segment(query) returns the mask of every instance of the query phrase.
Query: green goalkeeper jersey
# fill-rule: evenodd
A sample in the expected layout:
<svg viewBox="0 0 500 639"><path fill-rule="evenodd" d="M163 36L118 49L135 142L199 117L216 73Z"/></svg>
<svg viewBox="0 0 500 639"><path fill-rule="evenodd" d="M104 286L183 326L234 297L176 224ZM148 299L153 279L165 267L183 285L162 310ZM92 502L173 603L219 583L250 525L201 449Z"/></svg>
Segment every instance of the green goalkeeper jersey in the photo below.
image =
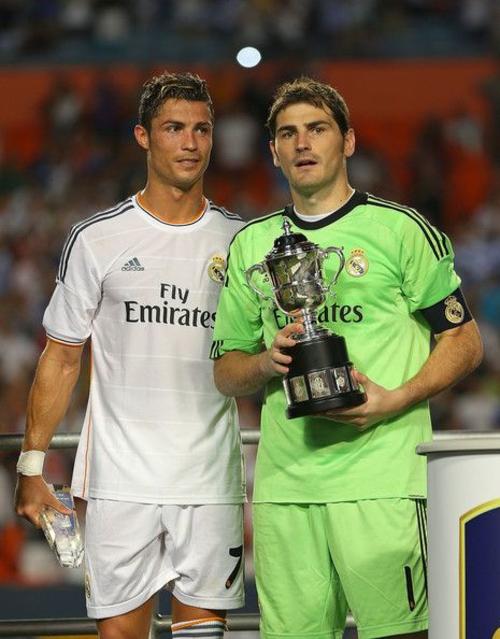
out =
<svg viewBox="0 0 500 639"><path fill-rule="evenodd" d="M453 254L448 238L414 210L364 193L356 192L342 208L318 222L302 221L289 206L287 212L294 232L300 232L324 249L330 246L343 247L345 264L334 290L318 314L321 325L345 338L350 358L355 367L377 383L389 389L396 388L417 373L429 356L431 329L419 311L432 306L456 290L461 283L453 268ZM426 490L425 459L415 454L417 444L432 438L428 402L421 402L395 417L386 420L361 433L352 426L317 417L286 419L286 402L281 379L276 378L266 385L261 418L261 436L255 472L254 502L321 503L376 498L422 496ZM260 298L246 283L245 271L263 258L272 249L275 238L282 235L283 210L248 223L235 237L231 245L226 281L219 301L211 357L217 358L232 350L255 354L270 346L277 332L289 319L271 303ZM339 266L338 258L331 256L324 263L323 272L327 284ZM254 274L256 284L271 295L271 285Z"/></svg>

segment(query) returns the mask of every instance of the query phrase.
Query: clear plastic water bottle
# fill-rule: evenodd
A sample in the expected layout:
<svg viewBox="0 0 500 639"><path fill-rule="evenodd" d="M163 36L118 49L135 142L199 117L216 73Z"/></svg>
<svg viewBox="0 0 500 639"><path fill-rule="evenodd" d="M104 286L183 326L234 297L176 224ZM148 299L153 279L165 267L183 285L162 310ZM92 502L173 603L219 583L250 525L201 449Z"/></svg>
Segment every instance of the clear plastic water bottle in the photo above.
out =
<svg viewBox="0 0 500 639"><path fill-rule="evenodd" d="M57 485L53 487L53 492L55 496L62 504L73 511L70 515L63 514L50 507L44 508L40 515L40 522L50 548L54 551L59 562L64 567L79 567L82 563L84 552L80 529L76 513L74 509L74 503L69 486L63 486Z"/></svg>

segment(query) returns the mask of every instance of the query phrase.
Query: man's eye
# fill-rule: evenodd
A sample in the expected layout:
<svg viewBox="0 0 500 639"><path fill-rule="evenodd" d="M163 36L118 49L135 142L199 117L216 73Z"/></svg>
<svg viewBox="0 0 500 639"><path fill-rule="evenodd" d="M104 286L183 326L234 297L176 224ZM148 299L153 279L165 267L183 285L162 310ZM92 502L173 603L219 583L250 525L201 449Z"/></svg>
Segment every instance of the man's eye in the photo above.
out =
<svg viewBox="0 0 500 639"><path fill-rule="evenodd" d="M180 126L175 124L171 124L166 127L167 132L171 133L172 132L177 132L179 131L181 127Z"/></svg>

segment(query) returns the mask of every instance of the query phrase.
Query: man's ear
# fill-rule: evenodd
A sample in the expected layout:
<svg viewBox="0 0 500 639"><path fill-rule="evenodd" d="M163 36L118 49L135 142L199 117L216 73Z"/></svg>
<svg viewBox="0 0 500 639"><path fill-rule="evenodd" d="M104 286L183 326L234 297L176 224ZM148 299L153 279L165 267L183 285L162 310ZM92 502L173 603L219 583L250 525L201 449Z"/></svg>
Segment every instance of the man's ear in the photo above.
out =
<svg viewBox="0 0 500 639"><path fill-rule="evenodd" d="M344 137L344 154L346 158L350 157L354 154L355 150L355 136L354 129L350 128L346 133Z"/></svg>
<svg viewBox="0 0 500 639"><path fill-rule="evenodd" d="M274 140L270 140L269 142L269 146L271 151L274 166L278 168L280 167L280 163L276 150L274 142Z"/></svg>
<svg viewBox="0 0 500 639"><path fill-rule="evenodd" d="M137 142L139 146L145 150L149 150L149 135L146 129L141 125L137 124L134 128L134 135Z"/></svg>

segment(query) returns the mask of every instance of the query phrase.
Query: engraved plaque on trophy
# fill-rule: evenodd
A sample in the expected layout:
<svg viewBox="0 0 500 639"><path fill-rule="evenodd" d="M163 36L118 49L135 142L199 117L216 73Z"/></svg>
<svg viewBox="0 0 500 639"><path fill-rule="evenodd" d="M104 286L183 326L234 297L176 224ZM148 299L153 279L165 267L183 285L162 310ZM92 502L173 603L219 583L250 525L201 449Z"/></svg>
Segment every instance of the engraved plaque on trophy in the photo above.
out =
<svg viewBox="0 0 500 639"><path fill-rule="evenodd" d="M286 351L292 358L288 374L282 379L287 401L287 418L293 418L320 413L332 409L355 406L363 403L367 399L352 375L352 364L349 359L344 338L331 332L319 325L317 317L318 309L325 303L327 294L335 284L344 266L344 256L341 248L331 246L324 249L311 242L301 233L292 233L289 221L285 216L283 224L283 234L275 240L273 248L262 261L249 268L245 273L248 285L261 297L272 301L276 307L295 321L303 323L304 333L295 335L296 345ZM324 260L335 253L339 260L339 268L329 284L325 284L322 269ZM255 273L259 273L266 277L272 286L273 296L269 296L257 286L254 280Z"/></svg>

